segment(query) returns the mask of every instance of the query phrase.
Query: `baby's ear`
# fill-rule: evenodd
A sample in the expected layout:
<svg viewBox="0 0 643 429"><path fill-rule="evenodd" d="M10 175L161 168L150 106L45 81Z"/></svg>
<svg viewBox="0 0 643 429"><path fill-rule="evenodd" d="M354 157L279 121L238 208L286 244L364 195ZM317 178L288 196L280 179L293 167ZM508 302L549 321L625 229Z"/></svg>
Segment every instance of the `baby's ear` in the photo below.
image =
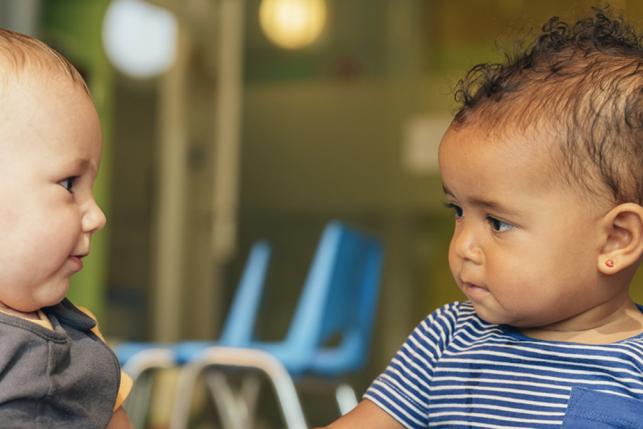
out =
<svg viewBox="0 0 643 429"><path fill-rule="evenodd" d="M607 213L603 219L603 225L605 233L605 237L597 263L599 271L608 275L617 273L637 263L640 259L643 252L643 207L634 203L625 203L617 206Z"/></svg>

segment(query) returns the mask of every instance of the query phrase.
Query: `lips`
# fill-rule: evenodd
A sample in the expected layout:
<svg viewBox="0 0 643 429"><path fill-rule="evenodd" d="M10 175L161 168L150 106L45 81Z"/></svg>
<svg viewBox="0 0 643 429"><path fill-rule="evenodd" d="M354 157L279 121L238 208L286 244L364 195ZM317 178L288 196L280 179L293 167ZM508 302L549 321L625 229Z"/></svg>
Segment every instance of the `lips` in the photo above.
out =
<svg viewBox="0 0 643 429"><path fill-rule="evenodd" d="M82 258L86 256L86 254L81 254L79 255L71 255L69 258L70 262L71 261L74 266L76 271L80 271L83 267L83 263Z"/></svg>
<svg viewBox="0 0 643 429"><path fill-rule="evenodd" d="M485 287L477 284L466 282L462 282L462 290L470 299L483 298L489 294L489 290Z"/></svg>

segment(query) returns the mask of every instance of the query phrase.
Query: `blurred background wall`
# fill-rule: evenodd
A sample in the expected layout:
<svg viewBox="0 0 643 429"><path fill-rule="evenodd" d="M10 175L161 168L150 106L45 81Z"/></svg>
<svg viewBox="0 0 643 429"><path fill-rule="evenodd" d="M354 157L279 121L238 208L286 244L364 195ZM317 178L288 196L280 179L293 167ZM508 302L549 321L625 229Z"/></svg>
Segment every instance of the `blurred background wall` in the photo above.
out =
<svg viewBox="0 0 643 429"><path fill-rule="evenodd" d="M238 94L239 107L238 152L221 152L219 99L226 90L220 85L227 65L221 40L227 17L221 8L225 0L152 1L177 16L177 64L159 77L133 78L115 69L106 57L102 40L104 15L111 3L107 0L1 0L0 9L1 25L40 36L72 59L87 77L101 115L107 142L97 194L109 217L108 228L97 236L88 268L74 281L73 298L96 309L107 335L117 339L145 339L212 338L217 334L249 247L256 239L270 239L275 253L258 334L266 339L281 337L285 332L321 229L328 220L337 218L368 228L381 236L386 244L386 261L371 362L367 370L355 380L361 390L381 370L415 324L441 303L460 298L448 271L447 248L452 224L451 213L443 207L435 149L454 109L452 86L472 64L502 59L501 47L511 50L518 35L540 26L551 14L567 18L587 13L593 1L459 0L326 0L327 16L320 37L298 50L279 47L268 39L258 23L260 0L246 0L240 9ZM607 1L639 27L643 20L643 3L639 0ZM173 230L163 229L163 189L175 187ZM226 182L216 176L224 155L232 159ZM169 163L180 170L176 183L164 176ZM643 276L640 272L633 293L643 303ZM212 245L216 227L222 225L223 243ZM217 200L219 186L228 186L229 199ZM177 152L166 152L176 142Z"/></svg>

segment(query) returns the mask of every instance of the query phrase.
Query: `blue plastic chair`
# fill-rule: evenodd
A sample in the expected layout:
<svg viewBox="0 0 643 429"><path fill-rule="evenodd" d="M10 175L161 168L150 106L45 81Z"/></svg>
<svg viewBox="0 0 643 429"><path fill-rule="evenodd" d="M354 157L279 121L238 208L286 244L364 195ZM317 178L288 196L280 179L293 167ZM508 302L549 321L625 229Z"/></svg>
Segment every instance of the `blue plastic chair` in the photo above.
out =
<svg viewBox="0 0 643 429"><path fill-rule="evenodd" d="M256 242L252 247L239 284L234 296L219 339L216 343L212 341L187 341L171 344L144 342L128 342L117 345L114 350L124 370L134 381L136 390L127 402L126 407L135 428L143 427L151 397L151 380L144 381L143 374L151 370L173 368L186 362L182 356L191 355L206 347L216 344L228 346L242 346L246 344L252 332L247 328L253 326L257 313L263 290L270 254L270 247L266 241Z"/></svg>
<svg viewBox="0 0 643 429"><path fill-rule="evenodd" d="M322 235L286 338L282 341L269 343L255 341L250 335L243 347L208 347L183 357L185 364L179 376L179 391L173 414L172 429L186 428L195 382L201 375L205 375L215 400L222 399L226 402L220 409L230 414L237 410L252 414L252 405L243 404L243 398L233 397L217 371L208 371L215 368L221 370L239 368L263 372L272 381L287 427L300 429L306 427L305 421L294 383L301 376L323 377L331 380L356 371L365 364L372 331L380 280L383 251L380 241L371 235L349 227L334 220L327 225ZM354 390L342 383L337 392L340 409L344 414L357 403ZM230 427L249 427L248 416L232 416ZM336 346L327 346L328 341L340 337ZM253 326L244 326L242 331L251 333ZM215 379L208 381L207 374L218 374ZM254 320L244 320L254 324Z"/></svg>

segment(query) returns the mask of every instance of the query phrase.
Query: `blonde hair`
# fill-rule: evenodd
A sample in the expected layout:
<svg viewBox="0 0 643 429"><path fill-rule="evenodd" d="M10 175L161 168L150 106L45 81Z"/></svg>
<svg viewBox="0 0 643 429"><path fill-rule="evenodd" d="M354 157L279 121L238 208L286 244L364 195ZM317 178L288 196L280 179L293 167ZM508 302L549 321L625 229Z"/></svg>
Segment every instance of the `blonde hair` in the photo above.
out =
<svg viewBox="0 0 643 429"><path fill-rule="evenodd" d="M46 69L53 69L60 72L74 83L80 85L89 96L90 92L84 79L77 69L61 54L43 42L35 38L9 30L0 28L0 60L4 60L4 63L14 67L14 72L21 72L28 66L36 66ZM0 75L5 74L6 72L0 64Z"/></svg>

